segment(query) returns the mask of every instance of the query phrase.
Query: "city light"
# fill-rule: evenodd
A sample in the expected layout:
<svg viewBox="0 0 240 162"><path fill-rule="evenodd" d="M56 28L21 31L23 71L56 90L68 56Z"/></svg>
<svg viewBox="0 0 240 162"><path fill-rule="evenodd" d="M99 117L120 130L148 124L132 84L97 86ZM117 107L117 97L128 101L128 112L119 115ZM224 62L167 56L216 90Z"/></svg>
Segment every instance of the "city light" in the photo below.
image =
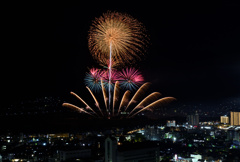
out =
<svg viewBox="0 0 240 162"><path fill-rule="evenodd" d="M53 6L49 4L39 3L29 5L21 3L2 6L6 10L2 24L8 27L2 31L7 34L3 47L8 48L2 52L3 59L2 78L0 118L0 162L44 162L81 161L111 162L134 161L159 162L197 162L202 161L206 162L239 161L240 149L240 88L239 35L240 31L239 14L239 4L234 2L200 2L191 1L192 5L187 2L181 1L176 2L160 1L155 3L148 1L131 3L118 1L108 3L88 1L91 4L69 5Z"/></svg>

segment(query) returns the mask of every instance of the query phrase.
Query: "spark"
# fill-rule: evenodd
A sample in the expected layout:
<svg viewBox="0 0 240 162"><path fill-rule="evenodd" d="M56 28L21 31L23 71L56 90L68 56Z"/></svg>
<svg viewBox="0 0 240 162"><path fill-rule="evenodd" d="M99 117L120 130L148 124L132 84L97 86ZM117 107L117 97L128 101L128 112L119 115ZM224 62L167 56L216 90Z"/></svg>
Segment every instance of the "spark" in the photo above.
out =
<svg viewBox="0 0 240 162"><path fill-rule="evenodd" d="M92 96L93 100L94 99L96 107L98 108L102 115L103 116L104 116L101 109L99 105L99 103L96 98L95 96L89 88L89 87L86 86L86 87Z"/></svg>
<svg viewBox="0 0 240 162"><path fill-rule="evenodd" d="M119 75L117 70L111 70L111 74L109 73L109 70L107 70L103 72L102 78L105 88L108 89L108 92L110 87L111 92L114 88L114 84L117 83L115 82L119 80ZM111 75L111 77L109 76Z"/></svg>
<svg viewBox="0 0 240 162"><path fill-rule="evenodd" d="M108 98L107 97L107 93L103 83L103 80L101 80L101 84L103 96L106 109L107 113L108 111L107 104Z"/></svg>
<svg viewBox="0 0 240 162"><path fill-rule="evenodd" d="M86 111L84 109L72 104L68 103L63 103L62 106L65 107L73 109L81 113L82 112L87 114L93 116L93 115Z"/></svg>
<svg viewBox="0 0 240 162"><path fill-rule="evenodd" d="M112 118L114 117L118 117L119 115L128 114L125 118L131 118L143 111L153 111L155 108L164 106L164 105L173 101L176 100L174 97L166 97L159 99L160 95L162 94L158 92L154 92L148 95L148 96L141 100L141 99L148 88L150 84L149 82L146 83L141 86L133 96L130 101L130 92L128 89L123 95L121 101L119 105L117 113L115 113L115 110L118 104L119 97L120 91L119 84L118 80L115 85L113 97L113 103L112 107L108 107L107 103L109 99L109 95L108 97L107 94L103 81L101 81L102 90L103 94L103 98L105 105L106 109L105 113L101 108L95 96L92 92L88 87L86 87L91 94L93 99L94 99L96 107L100 112L102 115L102 117ZM74 108L80 112L86 112L90 111L99 117L100 117L84 100L75 93L71 91L71 94L78 98L86 107L86 111L82 108L77 107L79 108L76 109L77 106L69 106L69 104L64 102L63 106L67 107ZM139 103L134 108L130 108L133 106L129 106L135 103ZM125 113L120 113L120 112L124 112ZM124 109L126 110L121 110Z"/></svg>
<svg viewBox="0 0 240 162"><path fill-rule="evenodd" d="M175 100L177 100L173 97L166 97L162 98L156 101L141 109L137 112L132 115L133 116L127 116L131 118L143 111L150 109L151 112L152 110L152 109L157 107L161 107L165 104L169 103Z"/></svg>
<svg viewBox="0 0 240 162"><path fill-rule="evenodd" d="M119 82L117 81L115 85L113 97L113 102L112 113L114 116L114 111L116 104L118 100L119 94Z"/></svg>
<svg viewBox="0 0 240 162"><path fill-rule="evenodd" d="M101 90L101 79L103 75L104 71L101 70L96 68L92 68L89 73L87 73L84 79L85 83L85 85L91 89L93 91L97 92Z"/></svg>
<svg viewBox="0 0 240 162"><path fill-rule="evenodd" d="M128 90L124 93L124 94L122 98L121 102L119 106L118 115L119 113L120 112L122 107L126 107L129 101L129 97L131 92Z"/></svg>
<svg viewBox="0 0 240 162"><path fill-rule="evenodd" d="M140 60L140 56L142 56L144 52L148 42L148 38L146 34L146 30L142 23L137 20L129 15L121 13L108 11L98 18L95 19L92 24L89 31L89 36L88 41L89 49L93 56L98 62L102 64L106 64L106 63L109 58L110 50L112 53L112 61L116 62L119 64L125 65L126 63L131 64L137 60ZM110 49L111 46L111 50Z"/></svg>
<svg viewBox="0 0 240 162"><path fill-rule="evenodd" d="M133 112L137 109L139 109L143 108L149 104L150 103L154 101L160 97L161 95L162 94L158 92L154 92L152 93L142 100L129 114L129 115L133 113L131 112Z"/></svg>
<svg viewBox="0 0 240 162"><path fill-rule="evenodd" d="M89 72L88 74L87 72L85 79L84 78L85 84L85 85L91 89L91 91L96 92L100 92L101 90L101 79L103 80L105 88L109 91L109 87L111 91L112 91L117 80L120 84L120 87L126 90L130 90L133 91L137 89L142 84L143 84L144 79L141 73L138 69L134 68L130 68L122 69L121 71L115 70L117 69L112 69L110 74L110 70L109 68L106 70L102 70L95 68L91 68Z"/></svg>
<svg viewBox="0 0 240 162"><path fill-rule="evenodd" d="M127 118L131 118L139 113L146 110L153 111L154 108L161 106L174 100L176 98L170 97L166 97L161 99L157 99L162 95L158 92L153 93L144 98L144 95L149 87L150 83L148 82L143 84L144 78L138 70L134 68L123 69L120 73L115 67L121 66L122 67L128 64L131 65L140 60L144 53L149 41L145 28L142 23L129 15L121 13L109 11L93 21L89 31L88 40L88 45L90 52L95 60L101 65L108 68L106 70L102 70L95 68L90 69L89 73L87 73L84 80L87 88L95 102L96 107L99 110L103 117L111 118L119 115L128 114ZM94 114L99 117L100 117L84 100L75 93L70 92L85 105L85 109L68 103L63 103L63 107L68 107L76 110L79 112L83 112L92 116ZM97 92L102 91L103 98L106 110L105 112L101 108L93 92ZM126 90L119 105L120 87ZM130 101L130 90L137 90ZM119 103L118 112L119 113L115 113L115 110ZM87 112L91 110L91 113Z"/></svg>
<svg viewBox="0 0 240 162"><path fill-rule="evenodd" d="M128 104L125 109L125 112L127 110L129 106L133 103L136 103L144 93L149 87L150 83L148 82L146 83L144 83L137 91Z"/></svg>
<svg viewBox="0 0 240 162"><path fill-rule="evenodd" d="M74 92L70 92L70 94L71 94L77 98L83 103L86 105L86 109L88 109L92 111L92 112L98 116L98 115L86 102L79 96L75 93Z"/></svg>
<svg viewBox="0 0 240 162"><path fill-rule="evenodd" d="M141 85L144 81L144 79L141 73L137 69L133 68L125 68L127 69L123 69L119 74L120 86L124 88L124 89L135 90L137 89L139 85Z"/></svg>

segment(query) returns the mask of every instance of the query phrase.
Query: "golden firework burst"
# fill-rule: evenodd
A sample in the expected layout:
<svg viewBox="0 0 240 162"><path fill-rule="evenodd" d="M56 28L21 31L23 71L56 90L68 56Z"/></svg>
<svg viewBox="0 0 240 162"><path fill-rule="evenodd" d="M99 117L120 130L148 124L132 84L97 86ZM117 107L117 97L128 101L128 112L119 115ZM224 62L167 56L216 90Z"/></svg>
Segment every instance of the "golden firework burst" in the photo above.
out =
<svg viewBox="0 0 240 162"><path fill-rule="evenodd" d="M109 12L105 13L100 17L95 19L89 31L89 37L88 39L89 49L95 60L104 65L106 65L109 59L110 52L111 50L112 56L111 60L119 65L123 65L129 63L134 63L135 61L140 59L144 52L148 43L148 38L145 32L146 31L142 24L136 19L135 19L129 15L116 12L112 12L108 11Z"/></svg>

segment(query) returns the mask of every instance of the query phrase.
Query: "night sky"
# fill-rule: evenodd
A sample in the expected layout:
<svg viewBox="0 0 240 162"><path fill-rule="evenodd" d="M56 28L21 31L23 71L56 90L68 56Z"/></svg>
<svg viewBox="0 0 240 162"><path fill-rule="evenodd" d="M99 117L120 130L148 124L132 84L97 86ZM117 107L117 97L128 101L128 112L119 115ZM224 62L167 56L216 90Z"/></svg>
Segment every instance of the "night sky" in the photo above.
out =
<svg viewBox="0 0 240 162"><path fill-rule="evenodd" d="M89 3L85 2L73 5L57 4L10 4L6 6L2 21L4 38L4 42L2 51L1 68L2 74L1 94L3 103L7 104L27 98L31 97L48 96L58 96L63 97L69 95L69 91L75 91L81 96L87 93L83 81L88 68L96 66L96 64L92 58L88 49L87 37L89 28L95 17L98 17L108 10L122 12L129 14L144 24L150 39L150 44L144 57L136 66L141 71L146 81L152 82L152 90L161 92L165 96L173 96L182 102L203 103L214 102L228 98L240 96L240 23L239 19L240 13L240 4L229 2L211 2L200 3L196 2L192 3L182 2L159 2L151 4L146 4L146 1L139 1L139 4L127 3L119 1L119 4Z"/></svg>

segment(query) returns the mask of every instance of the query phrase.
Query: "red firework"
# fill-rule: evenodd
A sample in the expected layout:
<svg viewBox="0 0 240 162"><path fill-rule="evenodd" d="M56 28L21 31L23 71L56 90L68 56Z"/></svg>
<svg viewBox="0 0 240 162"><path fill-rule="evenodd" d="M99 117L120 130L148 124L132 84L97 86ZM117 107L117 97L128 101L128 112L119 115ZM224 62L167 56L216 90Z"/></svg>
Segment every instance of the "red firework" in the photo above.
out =
<svg viewBox="0 0 240 162"><path fill-rule="evenodd" d="M113 84L117 81L119 80L119 74L117 70L111 70L111 84ZM102 77L103 81L108 82L109 80L109 70L105 70L103 73Z"/></svg>
<svg viewBox="0 0 240 162"><path fill-rule="evenodd" d="M119 79L121 86L122 87L126 89L131 89L129 90L137 89L139 85L143 84L144 80L143 76L142 75L137 69L133 68L126 68L128 69L123 69L119 74Z"/></svg>

